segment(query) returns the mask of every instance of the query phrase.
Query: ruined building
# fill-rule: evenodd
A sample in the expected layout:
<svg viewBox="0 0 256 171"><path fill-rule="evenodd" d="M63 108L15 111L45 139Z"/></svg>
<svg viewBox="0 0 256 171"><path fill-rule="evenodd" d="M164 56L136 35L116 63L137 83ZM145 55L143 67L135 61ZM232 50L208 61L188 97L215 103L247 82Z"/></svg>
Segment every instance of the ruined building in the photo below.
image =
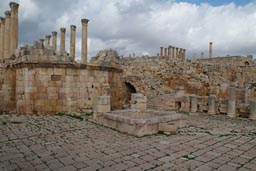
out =
<svg viewBox="0 0 256 171"><path fill-rule="evenodd" d="M91 111L95 102L97 96L106 95L111 96L111 104L112 108L120 108L124 102L124 84L122 80L122 70L116 67L93 65L87 64L87 29L89 20L85 19L81 19L82 29L82 63L75 62L75 52L76 26L70 25L71 32L70 45L70 53L67 53L65 46L65 34L66 28L60 28L60 50L56 50L57 44L57 32L52 32L52 35L46 35L45 39L36 40L32 46L18 47L18 11L19 5L14 2L10 3L11 11L5 11L5 18L1 18L0 34L0 111L11 112L16 112L22 114L39 114L64 113L75 113Z"/></svg>
<svg viewBox="0 0 256 171"><path fill-rule="evenodd" d="M165 48L161 46L158 55L151 57L134 57L120 58L115 50L108 50L100 51L89 63L87 59L87 29L89 20L85 19L81 19L82 29L82 62L80 63L75 60L76 40L76 26L72 25L70 27L71 32L70 37L70 49L68 53L65 47L65 36L66 28L60 28L60 49L57 51L57 32L53 31L51 35L46 35L45 38L34 42L33 46L28 46L18 47L18 11L19 5L15 3L10 3L11 11L5 11L5 18L1 18L0 31L0 111L11 112L15 112L24 114L78 113L92 111L95 107L99 106L109 109L117 109L129 107L130 101L134 101L131 97L131 93L140 93L147 96L147 108L162 110L168 110L184 112L203 112L211 114L223 114L232 117L248 117L252 119L256 119L256 87L255 62L250 55L246 57L240 56L213 57L212 42L209 43L209 56L207 59L202 52L200 59L196 59L196 53L191 60L186 59L186 49L177 47L170 45ZM98 104L98 96L105 96L111 98L106 98L109 103L105 104L105 100L101 100L102 104Z"/></svg>

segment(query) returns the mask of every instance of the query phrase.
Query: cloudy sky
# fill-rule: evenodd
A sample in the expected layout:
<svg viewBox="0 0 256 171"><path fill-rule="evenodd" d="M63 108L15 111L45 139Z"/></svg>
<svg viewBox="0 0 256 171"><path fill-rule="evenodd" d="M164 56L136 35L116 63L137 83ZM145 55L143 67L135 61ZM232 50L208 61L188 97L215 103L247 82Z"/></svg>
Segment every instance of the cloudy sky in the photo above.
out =
<svg viewBox="0 0 256 171"><path fill-rule="evenodd" d="M207 0L209 1L197 0L186 1L180 0L82 0L13 0L20 4L19 13L19 45L27 44L32 45L34 40L38 40L53 31L58 31L59 36L59 27L66 27L66 47L69 52L69 45L70 25L77 25L76 54L78 60L80 58L81 36L81 18L87 18L90 20L89 25L89 57L94 56L99 50L111 48L117 50L119 54L127 56L131 53L138 55L156 55L159 51L160 46L173 46L187 49L187 57L192 56L195 52L199 55L202 51L208 57L208 43L212 40L214 49L213 54L215 56L256 54L256 0L249 1L249 0L232 1L228 0ZM0 0L0 16L4 16L4 11L9 9L9 0Z"/></svg>

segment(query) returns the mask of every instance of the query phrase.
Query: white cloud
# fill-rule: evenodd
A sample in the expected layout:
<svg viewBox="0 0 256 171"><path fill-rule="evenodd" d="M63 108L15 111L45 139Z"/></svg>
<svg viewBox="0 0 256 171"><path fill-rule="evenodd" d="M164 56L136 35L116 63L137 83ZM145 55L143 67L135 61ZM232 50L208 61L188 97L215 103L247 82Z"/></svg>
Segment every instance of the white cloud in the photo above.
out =
<svg viewBox="0 0 256 171"><path fill-rule="evenodd" d="M21 23L32 19L40 29L36 34L45 35L54 30L59 31L60 27L67 27L67 44L69 41L69 28L71 24L77 25L77 56L80 55L81 18L86 18L90 19L89 26L89 56L95 55L98 50L109 48L117 49L122 54L128 55L134 53L139 55L146 54L154 55L159 52L159 47L171 45L187 49L188 54L204 52L207 57L208 51L208 43L213 40L214 56L220 56L230 54L239 54L243 55L255 53L256 35L256 3L251 3L244 6L237 6L233 3L227 4L220 6L214 6L204 3L197 5L185 2L177 3L172 0L131 0L127 1L117 0L77 0L71 3L67 0L62 1L58 0L53 1L45 0L44 2L37 0L20 0L20 13ZM31 36L31 42L38 38L35 34ZM28 33L33 34L33 31L26 27Z"/></svg>

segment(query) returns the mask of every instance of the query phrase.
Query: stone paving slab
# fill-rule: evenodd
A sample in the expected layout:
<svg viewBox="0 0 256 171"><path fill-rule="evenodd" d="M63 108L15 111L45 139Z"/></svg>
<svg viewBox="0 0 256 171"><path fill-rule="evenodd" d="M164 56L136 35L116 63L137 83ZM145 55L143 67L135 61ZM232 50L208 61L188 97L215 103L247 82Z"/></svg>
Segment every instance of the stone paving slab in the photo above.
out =
<svg viewBox="0 0 256 171"><path fill-rule="evenodd" d="M27 115L23 116L19 123L19 115L0 115L0 170L6 171L15 170L22 170L26 171L35 170L41 171L46 170L66 170L70 171L74 170L105 171L118 171L127 170L131 171L150 170L163 171L170 170L175 171L190 170L220 170L227 171L231 170L248 171L256 170L256 122L245 119L231 119L224 116L212 116L204 114L194 114L189 116L189 126L180 130L177 135L164 135L160 134L138 138L128 135L100 126L93 124L86 120L82 120L66 116L43 116Z"/></svg>

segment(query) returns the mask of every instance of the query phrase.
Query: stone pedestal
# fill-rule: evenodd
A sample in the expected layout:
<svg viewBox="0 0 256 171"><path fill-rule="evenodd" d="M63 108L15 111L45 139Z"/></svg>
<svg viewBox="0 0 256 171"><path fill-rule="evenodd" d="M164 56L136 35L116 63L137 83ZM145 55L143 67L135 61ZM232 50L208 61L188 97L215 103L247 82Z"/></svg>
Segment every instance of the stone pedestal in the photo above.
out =
<svg viewBox="0 0 256 171"><path fill-rule="evenodd" d="M97 103L94 109L94 111L93 118L96 119L98 118L96 117L103 115L105 113L107 113L111 111L110 98L110 96L98 96L97 101Z"/></svg>
<svg viewBox="0 0 256 171"><path fill-rule="evenodd" d="M216 114L216 103L215 105L216 100L216 96L212 94L208 97L208 114Z"/></svg>
<svg viewBox="0 0 256 171"><path fill-rule="evenodd" d="M232 117L236 117L236 100L235 87L229 87L228 92L228 109L227 116Z"/></svg>
<svg viewBox="0 0 256 171"><path fill-rule="evenodd" d="M74 25L69 26L71 27L71 32L70 36L71 34L70 41L70 57L72 61L75 61L75 49L76 35L76 26Z"/></svg>
<svg viewBox="0 0 256 171"><path fill-rule="evenodd" d="M252 100L251 102L250 100L250 112L249 119L256 120L256 100Z"/></svg>
<svg viewBox="0 0 256 171"><path fill-rule="evenodd" d="M191 112L194 112L192 113L197 112L197 110L198 100L196 95L192 95L190 96L191 104Z"/></svg>
<svg viewBox="0 0 256 171"><path fill-rule="evenodd" d="M60 28L61 33L60 38L60 52L62 55L65 54L65 36L66 28Z"/></svg>
<svg viewBox="0 0 256 171"><path fill-rule="evenodd" d="M83 19L81 20L82 26L82 48L81 46L82 50L81 48L82 58L82 62L83 64L87 64L87 38L88 40L87 36L88 32L87 34L88 24L89 20L87 19Z"/></svg>
<svg viewBox="0 0 256 171"><path fill-rule="evenodd" d="M57 32L55 31L53 32L52 33L52 45L53 51L55 51L56 53L57 47Z"/></svg>
<svg viewBox="0 0 256 171"><path fill-rule="evenodd" d="M145 111L147 107L147 97L142 94L138 93L133 93L131 97L131 102L130 100L131 105L131 109L138 110L142 112L146 112Z"/></svg>

